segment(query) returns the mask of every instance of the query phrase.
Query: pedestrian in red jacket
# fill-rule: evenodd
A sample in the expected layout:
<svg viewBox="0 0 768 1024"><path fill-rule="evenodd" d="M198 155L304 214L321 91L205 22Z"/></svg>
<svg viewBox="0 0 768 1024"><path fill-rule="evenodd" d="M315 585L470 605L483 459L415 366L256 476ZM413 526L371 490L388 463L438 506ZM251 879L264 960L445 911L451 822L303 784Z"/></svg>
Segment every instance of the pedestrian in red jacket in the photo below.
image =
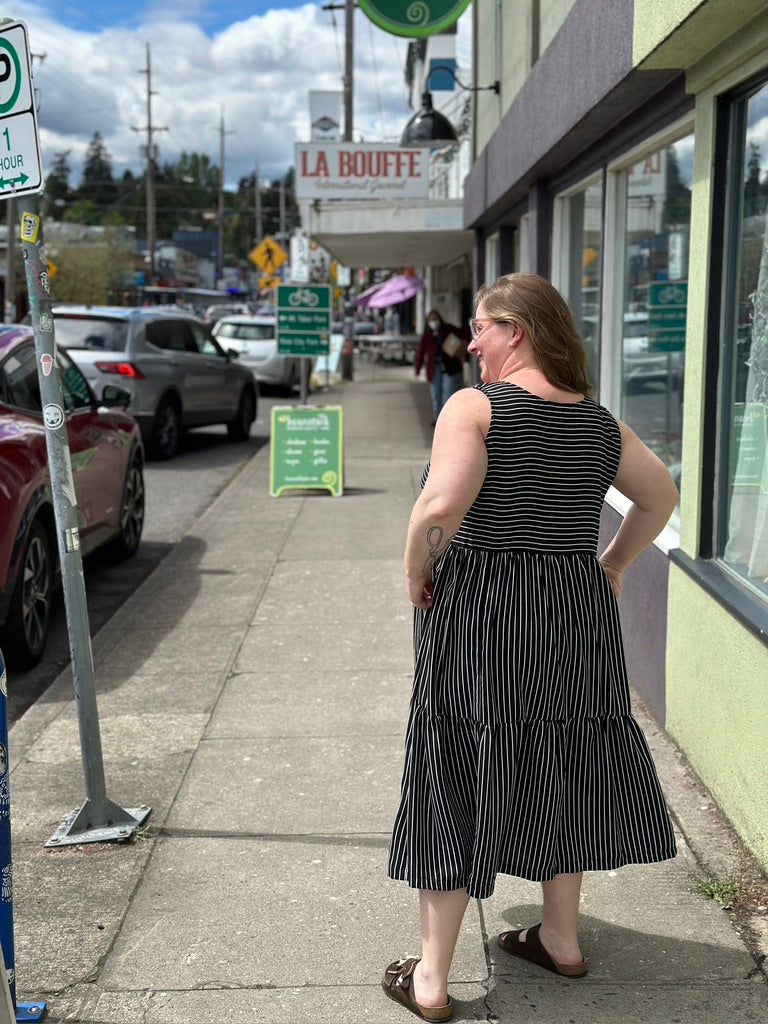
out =
<svg viewBox="0 0 768 1024"><path fill-rule="evenodd" d="M415 374L419 376L422 366L425 366L427 380L431 385L434 424L443 406L449 397L463 385L463 357L466 350L465 339L460 328L445 322L437 310L431 310L428 314L426 327L421 339L415 358ZM454 338L462 343L458 350Z"/></svg>

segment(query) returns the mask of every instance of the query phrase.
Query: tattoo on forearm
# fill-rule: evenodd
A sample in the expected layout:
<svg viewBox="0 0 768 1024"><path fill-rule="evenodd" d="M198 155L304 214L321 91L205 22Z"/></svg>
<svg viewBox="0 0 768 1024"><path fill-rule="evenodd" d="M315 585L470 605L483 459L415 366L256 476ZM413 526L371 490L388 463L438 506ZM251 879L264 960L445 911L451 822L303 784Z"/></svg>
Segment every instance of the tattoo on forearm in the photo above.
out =
<svg viewBox="0 0 768 1024"><path fill-rule="evenodd" d="M440 527L435 526L428 529L426 538L429 550L429 554L423 570L422 575L428 575L432 570L440 555L444 536L444 530Z"/></svg>

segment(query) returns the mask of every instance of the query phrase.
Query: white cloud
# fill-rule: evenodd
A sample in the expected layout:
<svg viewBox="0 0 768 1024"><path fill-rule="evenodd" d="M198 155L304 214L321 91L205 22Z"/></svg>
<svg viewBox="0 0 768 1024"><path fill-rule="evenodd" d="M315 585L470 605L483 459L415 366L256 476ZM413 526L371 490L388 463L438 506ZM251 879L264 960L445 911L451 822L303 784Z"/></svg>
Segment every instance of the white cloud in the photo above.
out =
<svg viewBox="0 0 768 1024"><path fill-rule="evenodd" d="M79 184L85 151L95 131L101 134L118 178L127 168L138 174L144 168L139 146L146 143L147 123L146 43L151 46L152 112L160 163L175 162L182 151L206 153L214 164L219 164L220 119L223 106L226 133L224 138L227 187L258 167L263 182L281 176L293 164L294 142L309 139L309 91L343 89L344 19L342 10L333 18L317 4L268 12L239 22L210 37L190 19L201 5L178 1L174 7L158 3L135 29L108 28L88 33L65 28L39 4L19 3L15 15L27 24L32 52L46 57L34 62L44 167L49 169L57 152L70 150L71 184ZM410 114L403 74L407 41L376 29L359 10L355 17L354 98L354 138L396 140ZM471 20L463 16L457 42L466 67ZM169 20L178 11L179 20Z"/></svg>

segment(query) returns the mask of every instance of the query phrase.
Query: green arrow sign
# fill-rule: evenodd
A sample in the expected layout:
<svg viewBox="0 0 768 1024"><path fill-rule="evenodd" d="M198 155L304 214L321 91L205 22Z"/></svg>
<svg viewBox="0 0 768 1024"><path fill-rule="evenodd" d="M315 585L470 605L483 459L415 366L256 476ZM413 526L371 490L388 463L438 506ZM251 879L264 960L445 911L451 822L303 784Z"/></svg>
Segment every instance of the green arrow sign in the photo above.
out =
<svg viewBox="0 0 768 1024"><path fill-rule="evenodd" d="M454 24L469 5L470 0L358 0L360 8L377 26L392 34L411 38L424 37L443 32Z"/></svg>

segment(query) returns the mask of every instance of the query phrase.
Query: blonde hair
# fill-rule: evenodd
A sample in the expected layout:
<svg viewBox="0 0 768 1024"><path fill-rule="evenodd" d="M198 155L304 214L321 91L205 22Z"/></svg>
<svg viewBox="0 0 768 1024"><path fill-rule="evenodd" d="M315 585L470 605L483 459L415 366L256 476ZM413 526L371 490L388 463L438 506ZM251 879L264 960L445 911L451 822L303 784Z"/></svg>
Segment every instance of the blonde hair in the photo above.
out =
<svg viewBox="0 0 768 1024"><path fill-rule="evenodd" d="M494 321L511 323L523 328L533 349L538 364L548 381L554 386L577 393L589 394L589 384L586 351L575 325L569 306L561 294L544 277L532 274L514 273L498 278L493 284L481 287L475 295L475 309L482 304L488 317Z"/></svg>

